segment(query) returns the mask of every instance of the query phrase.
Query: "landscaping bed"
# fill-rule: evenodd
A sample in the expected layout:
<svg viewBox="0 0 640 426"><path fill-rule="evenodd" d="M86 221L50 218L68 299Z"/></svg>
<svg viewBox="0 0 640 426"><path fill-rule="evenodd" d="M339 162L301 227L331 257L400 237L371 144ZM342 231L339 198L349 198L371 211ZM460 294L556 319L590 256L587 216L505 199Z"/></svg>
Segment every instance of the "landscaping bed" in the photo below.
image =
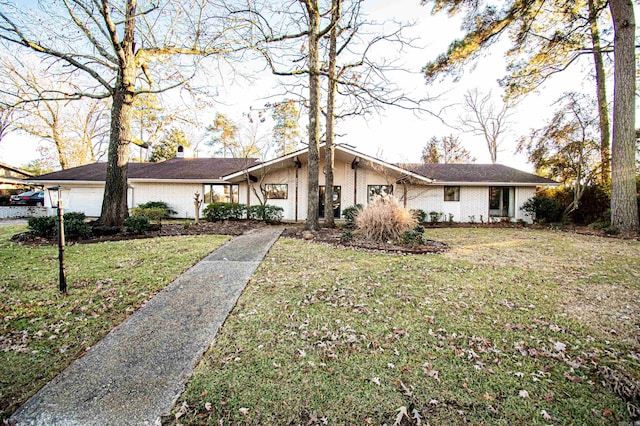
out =
<svg viewBox="0 0 640 426"><path fill-rule="evenodd" d="M342 228L322 228L318 231L312 233L313 239L306 237L304 229L301 225L287 227L281 236L285 237L299 239L309 239L314 242L349 248L372 251L376 251L401 254L415 254L440 253L449 249L448 244L433 240L425 240L423 244L403 244L396 242L379 242L368 240L363 238L356 232ZM346 233L349 238L344 238Z"/></svg>
<svg viewBox="0 0 640 426"><path fill-rule="evenodd" d="M207 222L203 221L197 224L190 221L186 221L182 223L164 223L160 226L155 226L150 230L140 234L121 231L108 235L94 235L87 238L83 238L75 240L67 240L67 244L84 244L111 241L121 241L125 240L171 236L196 235L240 235L250 230L268 226L263 221L255 220L224 220L226 221ZM15 235L11 237L11 241L19 244L32 246L49 245L57 244L57 237L55 236L48 238L35 236L32 232L26 231Z"/></svg>

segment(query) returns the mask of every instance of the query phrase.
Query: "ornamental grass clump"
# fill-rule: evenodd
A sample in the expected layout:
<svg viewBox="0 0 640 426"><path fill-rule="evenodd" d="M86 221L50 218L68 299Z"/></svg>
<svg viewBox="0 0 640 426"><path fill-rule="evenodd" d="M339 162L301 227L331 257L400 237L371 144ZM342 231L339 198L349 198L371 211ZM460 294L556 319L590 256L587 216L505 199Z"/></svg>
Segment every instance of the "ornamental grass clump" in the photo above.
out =
<svg viewBox="0 0 640 426"><path fill-rule="evenodd" d="M401 206L397 199L389 195L374 196L370 202L359 214L356 218L356 226L360 231L362 236L367 239L379 242L397 241L402 239L404 232L413 229L417 224L417 220L411 211Z"/></svg>

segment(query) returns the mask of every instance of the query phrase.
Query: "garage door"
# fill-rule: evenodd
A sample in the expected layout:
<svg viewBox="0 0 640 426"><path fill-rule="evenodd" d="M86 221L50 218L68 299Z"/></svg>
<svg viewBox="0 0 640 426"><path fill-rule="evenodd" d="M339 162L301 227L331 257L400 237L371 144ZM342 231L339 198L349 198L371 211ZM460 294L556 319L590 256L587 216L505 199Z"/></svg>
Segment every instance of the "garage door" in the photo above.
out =
<svg viewBox="0 0 640 426"><path fill-rule="evenodd" d="M87 217L96 217L100 216L103 198L104 188L97 187L95 188L72 188L70 193L69 206L66 211L84 212Z"/></svg>

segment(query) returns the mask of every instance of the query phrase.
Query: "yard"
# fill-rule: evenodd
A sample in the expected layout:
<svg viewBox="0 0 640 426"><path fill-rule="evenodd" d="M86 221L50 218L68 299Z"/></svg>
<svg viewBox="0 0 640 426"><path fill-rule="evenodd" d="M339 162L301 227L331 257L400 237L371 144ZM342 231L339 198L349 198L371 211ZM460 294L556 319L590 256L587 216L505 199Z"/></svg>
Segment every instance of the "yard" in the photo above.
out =
<svg viewBox="0 0 640 426"><path fill-rule="evenodd" d="M26 247L9 242L10 236L26 230L26 226L1 226L0 234L0 420L11 414L23 402L113 328L186 269L224 242L228 237L210 235L170 237L67 246L66 255L69 295L62 299L58 294L58 275L57 246Z"/></svg>
<svg viewBox="0 0 640 426"><path fill-rule="evenodd" d="M639 419L640 395L640 242L530 229L428 228L425 237L450 244L451 249L443 254L397 255L360 251L282 237L270 251L198 368L187 389L163 424L624 424ZM62 300L57 293L57 247L26 247L7 242L9 237L25 227L0 227L0 418L4 417L185 269L223 242L228 237L186 236L74 245L67 248L70 295Z"/></svg>
<svg viewBox="0 0 640 426"><path fill-rule="evenodd" d="M444 254L403 256L357 251L283 237L275 244L202 361L188 387L165 424L574 424L625 424L638 419L640 366L640 242L558 232L521 229L459 229L427 229L425 237L448 243L452 249Z"/></svg>

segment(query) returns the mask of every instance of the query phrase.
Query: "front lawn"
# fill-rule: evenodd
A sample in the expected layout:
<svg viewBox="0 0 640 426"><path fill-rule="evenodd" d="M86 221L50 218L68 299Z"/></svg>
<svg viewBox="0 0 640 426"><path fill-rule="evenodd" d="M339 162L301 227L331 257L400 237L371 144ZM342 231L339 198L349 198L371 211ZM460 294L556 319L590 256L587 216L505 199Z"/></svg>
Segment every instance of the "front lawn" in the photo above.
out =
<svg viewBox="0 0 640 426"><path fill-rule="evenodd" d="M10 243L9 237L25 230L25 226L1 226L0 233L0 419L7 417L23 402L112 329L185 270L224 242L229 237L205 236L171 237L67 246L65 254L69 291L67 298L58 295L58 269L57 246L28 247Z"/></svg>
<svg viewBox="0 0 640 426"><path fill-rule="evenodd" d="M425 237L449 243L451 251L440 255L398 256L342 249L299 240L280 239L268 254L204 358L171 417L181 424L523 424L614 424L631 421L630 411L640 406L638 381L640 377L640 242L522 229L460 229L428 229Z"/></svg>

